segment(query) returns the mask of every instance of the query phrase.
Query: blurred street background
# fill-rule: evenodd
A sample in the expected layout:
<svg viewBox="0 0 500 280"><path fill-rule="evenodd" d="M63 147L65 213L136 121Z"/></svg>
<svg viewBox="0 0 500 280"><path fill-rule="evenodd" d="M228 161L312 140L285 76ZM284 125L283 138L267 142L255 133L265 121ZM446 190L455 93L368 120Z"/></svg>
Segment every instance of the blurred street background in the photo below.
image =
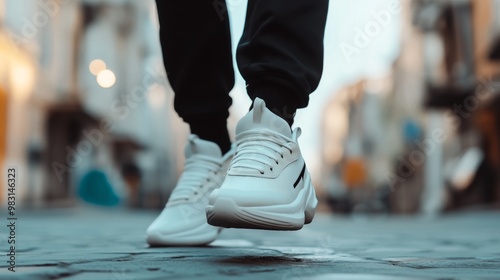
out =
<svg viewBox="0 0 500 280"><path fill-rule="evenodd" d="M332 0L326 34L325 72L320 87L311 97L311 106L298 112L296 124L304 129L301 145L325 210L344 212L423 213L434 214L453 209L498 204L500 200L500 125L499 105L500 0L457 1L338 1ZM2 0L0 86L0 159L4 165L18 167L22 179L18 188L18 199L26 206L75 206L82 200L105 205L123 205L142 208L162 208L183 167L182 150L189 130L172 109L173 94L165 77L158 37L158 23L154 1L98 0L67 1L63 0ZM232 132L236 123L247 111L250 102L240 75L231 95L234 99L229 127ZM244 0L228 0L235 47L242 30L246 6ZM0 196L4 201L6 192L3 184Z"/></svg>
<svg viewBox="0 0 500 280"><path fill-rule="evenodd" d="M395 228L410 226L415 219L432 219L439 236L452 236L463 227L471 244L482 244L499 236L500 176L500 0L331 0L325 38L325 69L319 89L311 95L310 107L298 111L295 125L302 127L303 135L299 140L320 201L322 233L335 232L334 216L340 219L339 226L363 231L359 217L366 220L366 230L385 226L376 222L382 217L397 220ZM162 63L155 1L149 0L0 0L0 181L0 204L5 210L8 196L6 170L12 167L17 171L16 204L24 210L26 222L35 221L36 211L52 222L60 214L100 211L113 213L118 227L127 231L120 220L132 215L142 222L129 224L135 235L128 240L145 252L143 236L139 234L165 204L183 168L183 149L189 130L173 109L173 95ZM231 132L250 106L243 79L237 74L237 84L231 93L233 100L228 127ZM246 0L227 0L235 49L242 32L247 4ZM489 272L499 272L500 248L497 238L491 250L474 256L490 263L483 279L496 279ZM415 245L408 240L408 246L421 246L422 258L437 258L435 251L425 251L436 244L424 241ZM431 229L424 225L407 236L426 238ZM484 235L473 233L474 220L485 221ZM456 227L446 228L447 215L458 215ZM237 231L228 239L247 240L242 231ZM95 228L96 237L112 233L103 227ZM335 251L346 235L326 246ZM38 234L34 223L29 233L22 232L25 237ZM370 259L363 251L356 251L356 258ZM404 252L390 257L418 257ZM461 250L447 254L461 258ZM366 235L356 235L362 245ZM246 246L243 241L229 246ZM114 220L109 220L106 226L113 227ZM294 243L295 236L283 240ZM297 246L316 246L299 242ZM299 238L309 238L306 231ZM86 224L92 227L89 214ZM69 237L76 233L68 229ZM406 247L402 240L398 248ZM456 276L445 274L448 280Z"/></svg>

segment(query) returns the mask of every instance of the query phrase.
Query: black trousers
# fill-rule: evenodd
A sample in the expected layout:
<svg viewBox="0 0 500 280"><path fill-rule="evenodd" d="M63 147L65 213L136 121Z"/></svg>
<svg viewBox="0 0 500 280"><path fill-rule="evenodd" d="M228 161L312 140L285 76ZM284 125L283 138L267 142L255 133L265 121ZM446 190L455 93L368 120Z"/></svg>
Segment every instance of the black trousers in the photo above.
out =
<svg viewBox="0 0 500 280"><path fill-rule="evenodd" d="M244 31L238 46L236 56L238 67L247 84L247 91L252 100L259 97L266 101L267 107L279 115L287 117L294 113L296 109L306 107L309 99L309 94L317 88L323 69L323 42L328 4L328 0L249 0ZM160 37L167 76L175 93L174 109L192 127L221 123L225 126L231 99L228 94L234 85L234 71L232 62L230 28L225 0L157 0L160 25Z"/></svg>

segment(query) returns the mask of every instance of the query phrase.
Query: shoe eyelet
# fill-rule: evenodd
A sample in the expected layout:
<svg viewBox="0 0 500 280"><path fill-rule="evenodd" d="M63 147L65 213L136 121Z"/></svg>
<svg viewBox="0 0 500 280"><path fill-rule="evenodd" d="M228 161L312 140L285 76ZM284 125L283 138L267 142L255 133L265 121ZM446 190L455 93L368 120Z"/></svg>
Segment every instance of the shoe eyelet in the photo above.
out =
<svg viewBox="0 0 500 280"><path fill-rule="evenodd" d="M273 171L273 168L271 166L270 171Z"/></svg>
<svg viewBox="0 0 500 280"><path fill-rule="evenodd" d="M260 172L261 175L264 175L264 172Z"/></svg>
<svg viewBox="0 0 500 280"><path fill-rule="evenodd" d="M282 155L281 153L280 155L283 160L284 156L283 153Z"/></svg>

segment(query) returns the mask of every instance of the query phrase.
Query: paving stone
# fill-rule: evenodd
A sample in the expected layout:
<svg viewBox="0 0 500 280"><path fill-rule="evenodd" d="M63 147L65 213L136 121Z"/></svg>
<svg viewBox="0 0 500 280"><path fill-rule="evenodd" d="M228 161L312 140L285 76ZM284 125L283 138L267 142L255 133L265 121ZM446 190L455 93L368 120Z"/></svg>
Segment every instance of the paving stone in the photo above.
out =
<svg viewBox="0 0 500 280"><path fill-rule="evenodd" d="M421 217L364 216L348 217L319 214L313 223L296 232L280 232L230 229L224 230L219 239L208 246L196 247L149 248L144 240L145 230L158 213L151 211L132 211L121 209L77 208L60 210L26 211L20 213L18 220L16 273L8 271L6 262L0 262L0 279L67 279L71 280L90 279L132 280L145 279L279 279L285 280L302 279L390 280L435 279L500 279L500 212L466 212L429 218ZM7 240L4 235L0 237L1 254L6 256Z"/></svg>

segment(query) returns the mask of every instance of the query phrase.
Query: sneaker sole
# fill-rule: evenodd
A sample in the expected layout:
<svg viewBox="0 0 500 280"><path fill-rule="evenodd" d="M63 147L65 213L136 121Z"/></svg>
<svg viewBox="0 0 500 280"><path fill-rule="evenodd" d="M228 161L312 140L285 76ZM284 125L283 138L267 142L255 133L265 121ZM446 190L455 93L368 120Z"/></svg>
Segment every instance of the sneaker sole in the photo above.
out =
<svg viewBox="0 0 500 280"><path fill-rule="evenodd" d="M285 231L302 229L303 225L311 223L315 214L315 210L318 202L315 193L309 174L306 172L304 179L305 186L299 193L297 197L292 203L284 205L261 206L251 207L242 207L237 205L234 200L229 197L218 197L213 205L208 205L206 209L207 216L207 220L210 225L227 228L240 228L270 230L281 230Z"/></svg>
<svg viewBox="0 0 500 280"><path fill-rule="evenodd" d="M178 246L202 246L207 245L215 240L220 233L222 229L220 228L216 228L205 223L194 228L189 230L177 233L163 234L160 232L151 232L147 233L146 239L148 244L153 247Z"/></svg>

